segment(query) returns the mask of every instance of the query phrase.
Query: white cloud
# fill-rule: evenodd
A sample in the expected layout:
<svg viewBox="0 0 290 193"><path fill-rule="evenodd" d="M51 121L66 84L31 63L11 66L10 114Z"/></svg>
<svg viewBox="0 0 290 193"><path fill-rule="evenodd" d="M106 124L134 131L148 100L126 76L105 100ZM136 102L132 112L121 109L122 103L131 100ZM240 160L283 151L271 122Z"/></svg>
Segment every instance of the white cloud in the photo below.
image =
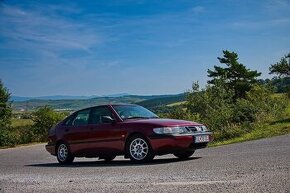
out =
<svg viewBox="0 0 290 193"><path fill-rule="evenodd" d="M80 11L72 8L57 6L32 6L24 8L3 4L0 10L0 17L1 31L0 36L5 38L7 43L1 46L1 48L24 49L30 49L36 52L50 52L55 54L62 51L69 50L79 50L87 52L90 52L91 47L98 45L102 43L102 39L95 29L91 28L85 24L72 22L68 17L62 16L59 12L71 14Z"/></svg>

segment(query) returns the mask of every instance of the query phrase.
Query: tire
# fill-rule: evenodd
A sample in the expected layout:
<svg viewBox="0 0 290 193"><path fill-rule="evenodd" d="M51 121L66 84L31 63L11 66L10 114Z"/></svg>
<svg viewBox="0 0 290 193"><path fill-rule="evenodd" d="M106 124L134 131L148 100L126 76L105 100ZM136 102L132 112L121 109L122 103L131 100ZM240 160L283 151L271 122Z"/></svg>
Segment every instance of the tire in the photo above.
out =
<svg viewBox="0 0 290 193"><path fill-rule="evenodd" d="M69 148L67 144L63 143L60 143L57 147L57 159L60 164L69 164L73 162L74 158L74 157L71 153Z"/></svg>
<svg viewBox="0 0 290 193"><path fill-rule="evenodd" d="M128 139L126 147L126 153L132 162L138 163L142 163L152 161L154 157L153 151L149 142L141 135L134 135Z"/></svg>
<svg viewBox="0 0 290 193"><path fill-rule="evenodd" d="M108 156L101 158L104 159L105 162L109 162L115 159L117 157L115 156Z"/></svg>
<svg viewBox="0 0 290 193"><path fill-rule="evenodd" d="M184 160L187 159L193 155L195 151L186 151L182 152L174 153L174 157L175 156L180 159Z"/></svg>

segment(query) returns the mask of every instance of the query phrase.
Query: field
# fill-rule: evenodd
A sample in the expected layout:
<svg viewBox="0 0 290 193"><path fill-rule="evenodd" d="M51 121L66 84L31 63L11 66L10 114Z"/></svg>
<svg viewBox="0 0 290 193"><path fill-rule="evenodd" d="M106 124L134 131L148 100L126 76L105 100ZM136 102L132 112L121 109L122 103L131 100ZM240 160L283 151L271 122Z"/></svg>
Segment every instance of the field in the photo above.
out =
<svg viewBox="0 0 290 193"><path fill-rule="evenodd" d="M30 119L24 119L14 118L13 117L11 126L14 127L27 126L31 126L33 123L34 122Z"/></svg>

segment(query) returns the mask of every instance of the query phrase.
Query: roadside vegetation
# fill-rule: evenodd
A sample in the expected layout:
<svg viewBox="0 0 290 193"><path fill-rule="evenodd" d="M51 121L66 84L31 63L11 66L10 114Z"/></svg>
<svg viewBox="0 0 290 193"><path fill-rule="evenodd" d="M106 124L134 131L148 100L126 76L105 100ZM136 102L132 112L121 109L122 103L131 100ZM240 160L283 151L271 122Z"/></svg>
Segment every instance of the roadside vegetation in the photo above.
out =
<svg viewBox="0 0 290 193"><path fill-rule="evenodd" d="M218 57L219 65L215 66L207 71L209 80L205 87L201 88L198 82L194 82L191 88L186 93L181 95L152 98L142 101L136 101L134 102L146 107L153 111L162 117L167 118L184 119L204 123L214 132L215 139L211 146L233 143L285 134L290 133L290 65L287 59L290 55L282 57L280 61L274 64L269 67L269 73L276 76L272 79L260 79L261 73L255 70L249 69L243 64L239 63L237 53L225 50L222 57ZM18 144L22 144L46 141L49 128L50 128L70 113L66 112L57 112L50 106L46 106L37 107L35 111L12 112L12 105L9 101L10 93L0 80L0 147L13 146Z"/></svg>
<svg viewBox="0 0 290 193"><path fill-rule="evenodd" d="M47 106L40 107L36 111L32 112L17 112L12 113L11 103L9 102L10 94L7 88L3 84L0 79L0 147L9 147L14 146L19 144L23 144L39 142L43 142L47 140L48 129L64 118L68 113L60 113L55 111L51 108Z"/></svg>
<svg viewBox="0 0 290 193"><path fill-rule="evenodd" d="M246 66L238 62L238 54L228 51L223 51L223 57L218 59L220 63L219 67L215 65L213 70L208 70L208 76L210 79L204 89L200 89L198 82L194 82L191 89L187 92L185 104L177 106L168 113L162 116L173 118L182 119L193 120L204 123L214 132L215 141L211 145L219 145L255 139L290 133L289 91L288 93L289 86L285 84L278 86L287 93L276 94L277 88L275 85L278 79L286 79L290 74L290 67L285 56L280 61L269 68L270 72L279 75L271 80L259 80L260 73L254 70L247 69Z"/></svg>

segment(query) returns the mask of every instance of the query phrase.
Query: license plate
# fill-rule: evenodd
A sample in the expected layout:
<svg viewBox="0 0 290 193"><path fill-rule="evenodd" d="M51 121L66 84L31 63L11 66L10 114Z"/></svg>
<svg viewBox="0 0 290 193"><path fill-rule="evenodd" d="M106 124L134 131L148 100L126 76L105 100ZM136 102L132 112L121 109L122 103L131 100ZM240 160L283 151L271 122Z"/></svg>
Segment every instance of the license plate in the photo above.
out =
<svg viewBox="0 0 290 193"><path fill-rule="evenodd" d="M195 143L209 142L209 135L201 135L199 136L195 136Z"/></svg>

